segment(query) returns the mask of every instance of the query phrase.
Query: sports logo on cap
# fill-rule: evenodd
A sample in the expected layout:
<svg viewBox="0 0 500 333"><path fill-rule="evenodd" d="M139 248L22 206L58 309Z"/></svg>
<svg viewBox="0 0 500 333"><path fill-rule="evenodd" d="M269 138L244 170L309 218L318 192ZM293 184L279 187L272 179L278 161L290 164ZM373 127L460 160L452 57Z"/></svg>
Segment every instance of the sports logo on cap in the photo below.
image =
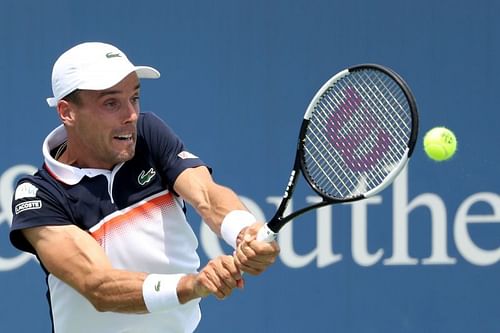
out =
<svg viewBox="0 0 500 333"><path fill-rule="evenodd" d="M107 58L110 58L121 57L121 54L120 53L108 52L106 55Z"/></svg>

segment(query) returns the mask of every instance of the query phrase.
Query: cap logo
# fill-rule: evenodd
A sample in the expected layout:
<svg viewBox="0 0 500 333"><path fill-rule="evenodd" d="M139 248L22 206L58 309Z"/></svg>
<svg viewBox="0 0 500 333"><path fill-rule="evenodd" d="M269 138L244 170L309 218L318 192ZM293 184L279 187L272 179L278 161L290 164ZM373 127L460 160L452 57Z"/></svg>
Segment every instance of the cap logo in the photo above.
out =
<svg viewBox="0 0 500 333"><path fill-rule="evenodd" d="M121 57L121 54L120 53L108 52L106 55L106 56L109 60L109 58Z"/></svg>

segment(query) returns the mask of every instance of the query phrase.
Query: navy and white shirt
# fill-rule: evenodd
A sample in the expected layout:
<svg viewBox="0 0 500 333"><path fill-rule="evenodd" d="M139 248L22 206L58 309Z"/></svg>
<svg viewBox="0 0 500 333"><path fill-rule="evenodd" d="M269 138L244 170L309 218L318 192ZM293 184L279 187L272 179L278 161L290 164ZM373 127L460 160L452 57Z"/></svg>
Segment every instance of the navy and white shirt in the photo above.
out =
<svg viewBox="0 0 500 333"><path fill-rule="evenodd" d="M173 191L173 185L179 174L186 169L205 165L199 158L185 150L184 145L166 124L152 113L141 113L137 125L137 140L135 156L129 161L116 165L112 170L77 168L59 162L50 155L67 139L65 128L61 125L50 133L43 143L44 166L32 176L26 176L19 180L13 199L13 220L10 236L11 241L18 249L36 254L32 247L23 236L21 229L39 226L75 225L89 233L102 247L116 269L164 274L195 273L200 263L196 250L198 245L196 237L186 219L184 203ZM141 315L97 312L87 300L64 282L47 272L48 295L51 308L54 331L63 333L94 332L193 332L200 319L199 300L194 300L167 312Z"/></svg>

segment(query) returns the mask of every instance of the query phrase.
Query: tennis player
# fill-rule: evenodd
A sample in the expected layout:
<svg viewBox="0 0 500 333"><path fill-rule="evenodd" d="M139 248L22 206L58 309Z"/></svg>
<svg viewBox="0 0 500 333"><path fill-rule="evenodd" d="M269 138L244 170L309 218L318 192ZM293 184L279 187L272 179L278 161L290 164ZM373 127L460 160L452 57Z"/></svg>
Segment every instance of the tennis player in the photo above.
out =
<svg viewBox="0 0 500 333"><path fill-rule="evenodd" d="M234 289L243 287L242 271L259 275L274 262L279 250L277 244L257 241L256 234L262 224L246 209L233 191L214 182L209 169L202 160L187 150L183 143L165 123L152 113L139 113L140 79L157 79L161 74L152 67L133 65L122 51L109 44L91 42L77 45L61 55L54 65L52 76L53 97L47 99L49 106L55 107L62 124L49 134L43 144L44 165L33 175L19 179L13 200L13 220L10 238L16 248L36 254L47 276L48 296L54 332L62 333L95 332L193 332L201 319L199 299L211 295L224 300ZM210 228L236 249L234 255L216 257L200 269L200 260L196 252L197 240L186 219L184 201L193 206Z"/></svg>

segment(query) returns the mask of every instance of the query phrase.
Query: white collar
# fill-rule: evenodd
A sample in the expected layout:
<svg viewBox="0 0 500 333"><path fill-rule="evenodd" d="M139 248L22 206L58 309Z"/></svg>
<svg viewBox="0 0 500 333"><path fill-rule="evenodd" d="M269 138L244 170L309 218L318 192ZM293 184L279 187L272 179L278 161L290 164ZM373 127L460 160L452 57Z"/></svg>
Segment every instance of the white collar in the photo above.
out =
<svg viewBox="0 0 500 333"><path fill-rule="evenodd" d="M57 147L67 140L67 134L63 125L60 125L51 132L46 138L43 143L42 151L43 153L46 168L53 177L62 182L69 185L74 185L80 182L83 177L87 176L91 178L100 175L105 175L108 179L113 171L104 169L82 168L74 167L60 162L56 160L51 156L50 151ZM116 172L124 163L120 163L112 169Z"/></svg>

